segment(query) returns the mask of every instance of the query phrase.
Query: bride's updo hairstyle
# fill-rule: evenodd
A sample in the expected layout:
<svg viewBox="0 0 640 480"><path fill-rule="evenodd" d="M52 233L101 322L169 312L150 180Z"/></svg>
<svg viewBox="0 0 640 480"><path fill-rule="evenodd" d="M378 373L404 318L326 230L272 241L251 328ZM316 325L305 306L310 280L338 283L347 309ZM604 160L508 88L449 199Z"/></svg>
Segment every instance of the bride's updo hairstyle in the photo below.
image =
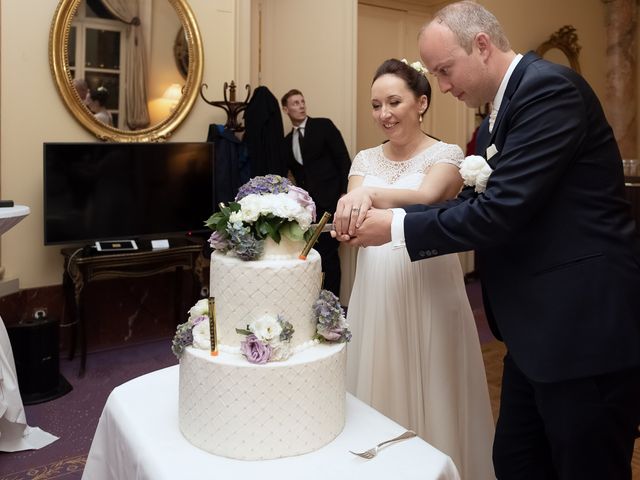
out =
<svg viewBox="0 0 640 480"><path fill-rule="evenodd" d="M431 103L431 87L429 82L424 73L418 71L413 67L402 61L394 58L392 58L383 62L378 68L373 77L372 84L381 76L387 74L394 75L404 80L409 88L418 98L424 94L427 98L427 110Z"/></svg>

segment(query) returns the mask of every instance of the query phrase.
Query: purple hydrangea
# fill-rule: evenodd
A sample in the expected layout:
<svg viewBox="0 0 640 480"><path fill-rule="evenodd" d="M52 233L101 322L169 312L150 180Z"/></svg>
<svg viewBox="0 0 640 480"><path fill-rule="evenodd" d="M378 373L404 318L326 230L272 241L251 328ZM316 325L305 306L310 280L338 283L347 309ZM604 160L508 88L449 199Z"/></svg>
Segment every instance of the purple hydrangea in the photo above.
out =
<svg viewBox="0 0 640 480"><path fill-rule="evenodd" d="M241 354L244 354L248 361L255 364L263 364L268 362L271 356L272 350L271 346L260 341L254 334L246 335L246 339L240 343Z"/></svg>
<svg viewBox="0 0 640 480"><path fill-rule="evenodd" d="M317 323L316 329L317 333L316 338L322 341L335 342L348 342L351 338L351 333L348 329L348 325L345 320L343 310L336 295L327 290L321 290L318 300L313 305L313 309Z"/></svg>
<svg viewBox="0 0 640 480"><path fill-rule="evenodd" d="M260 195L269 194L287 193L292 185L290 181L287 179L278 175L267 175L255 177L245 184L241 186L235 199L236 202L245 197L251 194L256 194Z"/></svg>
<svg viewBox="0 0 640 480"><path fill-rule="evenodd" d="M228 250L231 247L228 236L224 235L224 234L217 231L214 231L210 237L208 241L212 249L217 250L224 252Z"/></svg>
<svg viewBox="0 0 640 480"><path fill-rule="evenodd" d="M177 326L176 333L172 341L172 351L179 360L186 347L191 345L193 342L193 336L192 332L193 328L193 323L189 321Z"/></svg>

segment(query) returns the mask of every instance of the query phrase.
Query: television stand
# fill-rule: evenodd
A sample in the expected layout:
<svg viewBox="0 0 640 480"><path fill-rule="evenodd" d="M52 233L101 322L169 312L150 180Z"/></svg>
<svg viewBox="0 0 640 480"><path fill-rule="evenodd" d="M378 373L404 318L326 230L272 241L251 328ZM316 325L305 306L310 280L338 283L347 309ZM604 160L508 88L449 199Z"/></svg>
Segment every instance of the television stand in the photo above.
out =
<svg viewBox="0 0 640 480"><path fill-rule="evenodd" d="M175 311L176 325L187 308L183 304L182 273L183 269L191 269L194 287L193 298L198 299L203 287L207 284L203 273L208 261L202 256L203 240L180 238L171 240L169 248L152 250L150 241L139 241L140 250L110 253L104 252L96 252L91 248L64 248L60 251L64 257L63 287L65 298L65 310L70 317L68 324L72 325L69 352L69 360L74 358L77 340L79 339L80 351L80 362L79 377L85 374L87 349L87 318L91 318L83 301L83 292L86 284L98 280L139 277L144 277L171 271L175 271Z"/></svg>

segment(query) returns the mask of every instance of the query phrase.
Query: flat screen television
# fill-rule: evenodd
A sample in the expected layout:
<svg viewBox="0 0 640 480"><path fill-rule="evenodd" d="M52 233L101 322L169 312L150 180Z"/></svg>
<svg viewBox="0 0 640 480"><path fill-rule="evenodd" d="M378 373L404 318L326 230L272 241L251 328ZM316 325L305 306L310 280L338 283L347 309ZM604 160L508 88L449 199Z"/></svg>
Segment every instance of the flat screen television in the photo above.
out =
<svg viewBox="0 0 640 480"><path fill-rule="evenodd" d="M44 143L44 245L63 244L87 244L94 241L144 238L149 239L191 234L204 235L207 230L203 223L214 211L213 145L209 143Z"/></svg>

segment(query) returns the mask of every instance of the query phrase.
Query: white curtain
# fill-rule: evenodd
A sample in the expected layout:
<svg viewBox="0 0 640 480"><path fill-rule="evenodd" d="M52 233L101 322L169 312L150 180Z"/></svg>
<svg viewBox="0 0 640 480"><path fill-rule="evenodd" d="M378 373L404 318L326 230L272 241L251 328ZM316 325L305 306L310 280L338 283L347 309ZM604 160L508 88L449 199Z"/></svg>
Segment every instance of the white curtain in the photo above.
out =
<svg viewBox="0 0 640 480"><path fill-rule="evenodd" d="M117 18L128 25L127 30L127 44L125 62L126 67L125 90L125 108L126 122L130 130L136 130L148 127L150 122L147 104L147 60L143 34L139 16L140 9L138 0L101 0L104 6Z"/></svg>

